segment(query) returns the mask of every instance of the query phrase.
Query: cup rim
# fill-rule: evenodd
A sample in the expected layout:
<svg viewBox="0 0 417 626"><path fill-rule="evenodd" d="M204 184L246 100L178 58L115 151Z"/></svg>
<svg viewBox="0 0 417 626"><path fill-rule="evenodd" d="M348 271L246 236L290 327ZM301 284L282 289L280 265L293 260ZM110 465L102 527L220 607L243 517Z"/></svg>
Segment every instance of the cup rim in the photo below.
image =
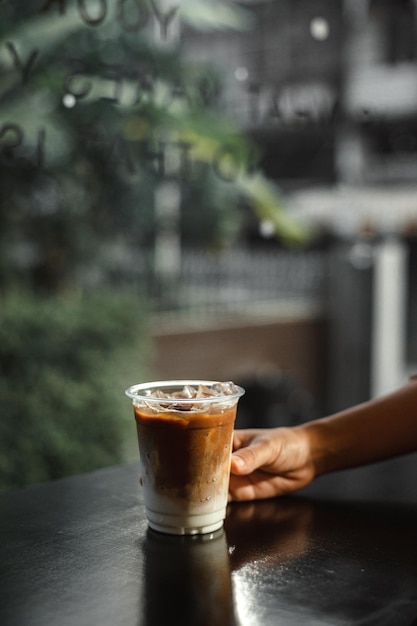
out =
<svg viewBox="0 0 417 626"><path fill-rule="evenodd" d="M141 394L140 391L150 391L166 387L182 389L186 385L195 387L201 384L209 387L222 383L222 381L195 379L178 379L176 380L169 380L155 381L140 383L128 387L125 391L125 395L133 400L140 401L145 401L149 403L161 404L161 398L153 397L145 393ZM222 401L236 400L243 396L246 391L241 387L233 383L236 389L236 393L222 395L203 397L205 398L181 398L180 400L181 404L195 404L199 402L210 403ZM163 398L164 404L178 404L179 398Z"/></svg>

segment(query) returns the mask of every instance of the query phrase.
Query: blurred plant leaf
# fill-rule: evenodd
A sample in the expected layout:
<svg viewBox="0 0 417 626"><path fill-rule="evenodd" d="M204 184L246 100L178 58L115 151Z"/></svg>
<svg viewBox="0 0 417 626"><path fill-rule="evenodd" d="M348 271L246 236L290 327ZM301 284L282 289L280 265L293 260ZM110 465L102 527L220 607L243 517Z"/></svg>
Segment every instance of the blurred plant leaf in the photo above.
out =
<svg viewBox="0 0 417 626"><path fill-rule="evenodd" d="M306 226L298 221L289 214L281 197L279 189L270 181L265 178L260 172L254 174L240 176L236 182L247 202L252 208L261 222L263 221L268 222L272 225L275 236L290 244L300 245L306 243L310 236L310 234Z"/></svg>
<svg viewBox="0 0 417 626"><path fill-rule="evenodd" d="M254 15L248 10L236 4L228 3L218 0L207 2L207 0L180 0L180 16L184 22L195 28L202 30L221 30L230 29L240 31L250 30L254 23Z"/></svg>

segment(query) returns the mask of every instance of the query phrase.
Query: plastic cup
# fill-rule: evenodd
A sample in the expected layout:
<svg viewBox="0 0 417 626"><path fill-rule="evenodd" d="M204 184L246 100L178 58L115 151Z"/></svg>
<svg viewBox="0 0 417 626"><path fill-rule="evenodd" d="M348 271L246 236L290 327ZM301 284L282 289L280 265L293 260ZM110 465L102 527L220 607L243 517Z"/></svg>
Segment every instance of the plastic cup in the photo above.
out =
<svg viewBox="0 0 417 626"><path fill-rule="evenodd" d="M140 481L143 487L144 500L149 526L154 530L170 534L182 535L210 533L222 528L226 513L231 457L232 438L238 401L245 391L232 383L196 380L173 380L152 382L135 385L126 390L126 395L132 399L137 429L140 464ZM204 397L192 397L198 391L199 395L204 392Z"/></svg>

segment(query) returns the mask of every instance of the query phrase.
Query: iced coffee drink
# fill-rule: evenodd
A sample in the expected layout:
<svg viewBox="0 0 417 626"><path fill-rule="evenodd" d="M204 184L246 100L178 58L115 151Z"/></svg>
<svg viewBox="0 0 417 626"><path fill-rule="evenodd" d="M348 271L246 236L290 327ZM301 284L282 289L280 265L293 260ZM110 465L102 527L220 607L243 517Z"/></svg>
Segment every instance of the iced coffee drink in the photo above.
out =
<svg viewBox="0 0 417 626"><path fill-rule="evenodd" d="M132 398L137 429L140 461L140 472L148 521L152 529L171 534L193 534L213 532L222 527L226 511L231 457L231 445L238 400L245 391L231 382L224 383L209 381L165 381L136 385L129 388L125 393Z"/></svg>

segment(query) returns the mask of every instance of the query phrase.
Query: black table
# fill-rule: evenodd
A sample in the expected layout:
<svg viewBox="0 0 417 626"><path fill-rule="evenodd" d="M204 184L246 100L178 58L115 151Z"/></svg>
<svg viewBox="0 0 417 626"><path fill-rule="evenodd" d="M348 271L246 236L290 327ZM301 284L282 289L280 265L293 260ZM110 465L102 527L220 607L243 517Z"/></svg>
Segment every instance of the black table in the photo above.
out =
<svg viewBox="0 0 417 626"><path fill-rule="evenodd" d="M5 626L163 626L177 623L183 626L216 626L347 625L410 626L417 623L417 486L401 496L401 479L398 490L383 498L370 480L360 482L360 473L353 474L357 488L357 499L342 486L349 472L321 479L300 495L263 502L230 505L224 531L202 538L165 536L148 530L137 479L138 467L133 464L60 480L2 495L0 499L0 625ZM415 473L407 483L415 485Z"/></svg>

